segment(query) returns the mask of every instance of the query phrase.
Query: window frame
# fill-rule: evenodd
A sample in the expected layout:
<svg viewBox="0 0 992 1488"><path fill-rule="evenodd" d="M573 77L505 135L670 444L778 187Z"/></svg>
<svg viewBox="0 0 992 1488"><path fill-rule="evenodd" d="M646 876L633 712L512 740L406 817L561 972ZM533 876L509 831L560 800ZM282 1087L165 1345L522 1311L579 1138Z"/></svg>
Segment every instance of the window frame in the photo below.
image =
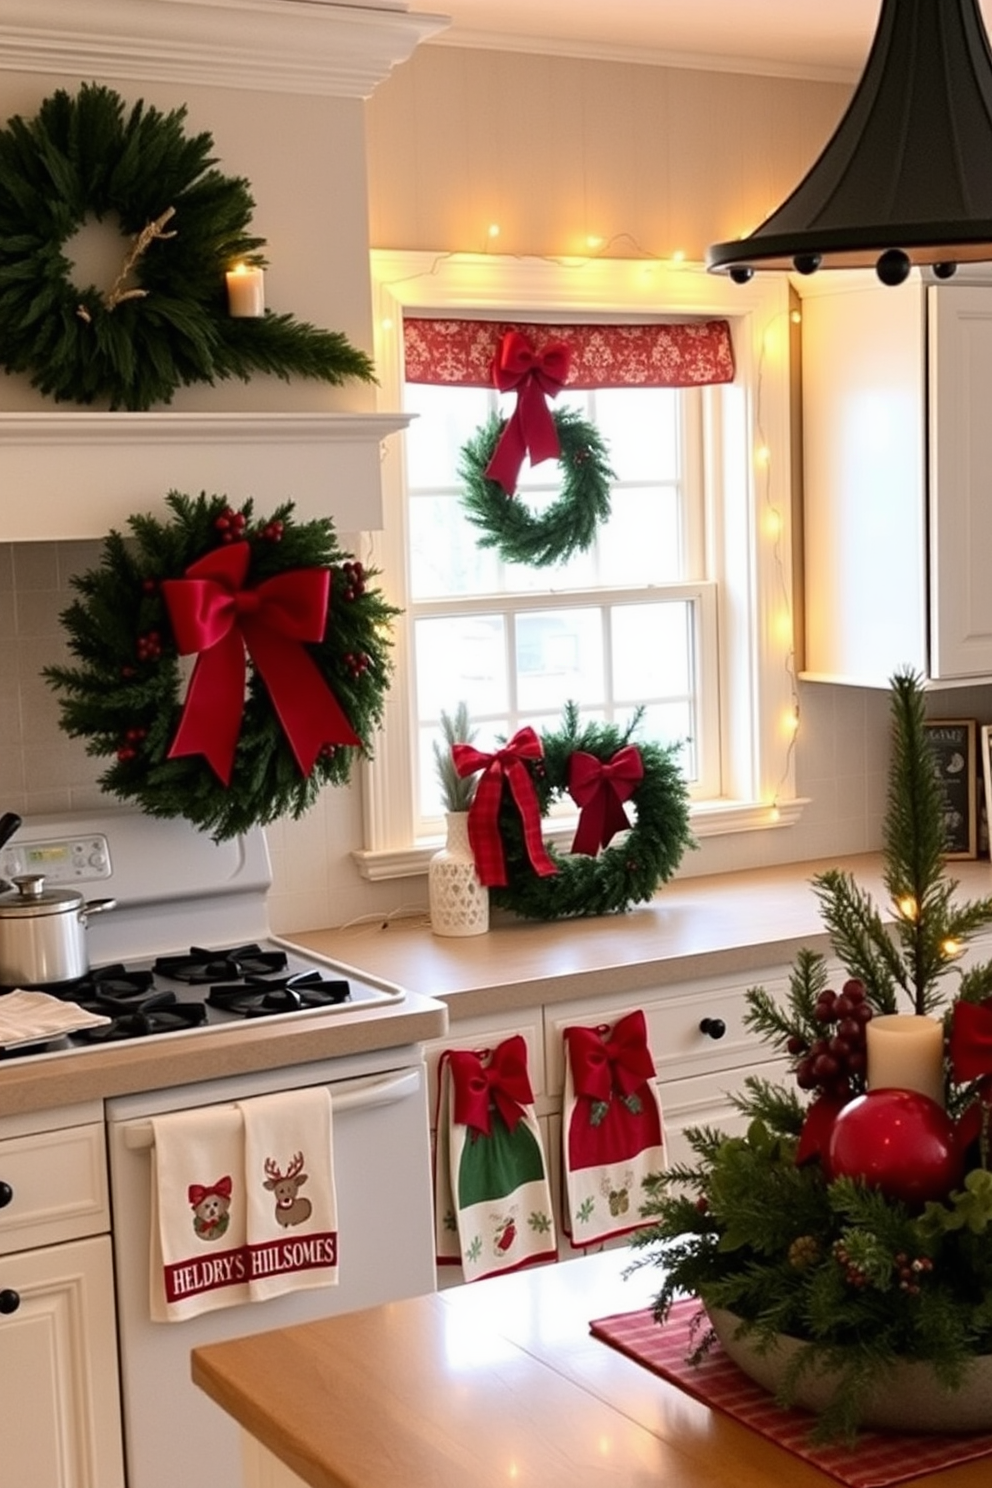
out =
<svg viewBox="0 0 992 1488"><path fill-rule="evenodd" d="M560 322L643 316L647 309L672 317L726 317L731 323L737 372L733 382L703 389L703 436L710 450L722 447L727 457L707 470L707 568L718 587L720 654L719 719L704 720L704 728L718 730L723 775L721 796L692 804L691 823L695 837L789 825L799 819L803 803L795 795L794 742L798 714L793 629L791 470L790 289L786 276L759 276L740 286L699 266L636 260L558 260L375 250L370 254L379 406L389 410L402 406L402 318L406 308L439 315L466 314L497 319L530 313ZM422 874L438 840L416 839L408 770L415 729L409 685L409 636L402 618L395 627L395 671L372 761L362 767L364 847L352 854L363 877L373 880ZM380 570L384 594L405 613L407 606L407 528L403 440L394 436L385 443L382 463L383 529L360 536L364 558ZM730 446L751 450L749 462L735 460Z"/></svg>

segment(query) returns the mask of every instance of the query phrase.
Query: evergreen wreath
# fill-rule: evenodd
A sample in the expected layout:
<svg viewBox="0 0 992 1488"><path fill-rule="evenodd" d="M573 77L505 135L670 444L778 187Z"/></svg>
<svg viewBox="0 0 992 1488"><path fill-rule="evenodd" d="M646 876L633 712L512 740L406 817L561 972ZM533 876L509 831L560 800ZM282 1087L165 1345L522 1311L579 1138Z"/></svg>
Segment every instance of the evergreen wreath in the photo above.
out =
<svg viewBox="0 0 992 1488"><path fill-rule="evenodd" d="M469 520L484 533L478 546L496 548L505 561L542 567L565 561L574 552L587 550L596 536L597 528L610 515L610 491L614 473L608 463L606 446L598 430L571 408L551 411L560 447L561 493L542 516L537 516L516 496L508 495L503 486L485 475L508 420L496 413L461 449L458 472L463 481L462 506Z"/></svg>
<svg viewBox="0 0 992 1488"><path fill-rule="evenodd" d="M958 1073L955 1052L957 1017L963 1007L992 1017L992 960L962 965L961 953L972 936L992 925L992 897L961 901L944 873L944 799L926 730L922 686L912 673L892 679L893 749L889 780L883 879L894 913L888 923L850 873L830 869L812 879L836 962L845 968L834 992L826 957L805 947L797 955L785 1000L776 1000L762 986L748 990L745 1024L792 1066L794 1087L750 1075L734 1105L748 1120L744 1135L730 1137L710 1126L685 1131L693 1159L651 1179L640 1211L645 1223L631 1241L640 1254L630 1269L650 1263L663 1267L664 1282L654 1301L654 1317L662 1323L676 1298L688 1294L741 1320L739 1336L750 1337L759 1351L774 1347L782 1334L805 1342L782 1377L778 1399L788 1405L804 1381L828 1370L836 1387L812 1434L821 1439L855 1436L874 1387L897 1361L926 1361L945 1389L960 1387L970 1359L992 1353L992 1162L987 1081ZM934 1014L944 1023L946 1104L963 1158L964 1180L939 1200L909 1202L863 1177L832 1173L824 1157L837 1110L866 1091L864 1067L857 1055L865 1036L844 1025L853 1003L861 1021L897 1011L900 994L916 1014ZM701 1316L693 1358L702 1357L715 1337ZM943 986L953 979L956 994L949 1002Z"/></svg>
<svg viewBox="0 0 992 1488"><path fill-rule="evenodd" d="M545 920L623 912L636 903L649 901L659 887L673 875L686 848L695 845L689 827L689 794L676 760L677 746L638 743L644 772L629 798L637 819L629 831L595 856L558 852L550 843L547 850L558 872L542 877L533 870L526 848L520 814L505 790L498 821L507 871L507 886L489 888L492 903L525 918ZM580 721L577 704L570 702L565 705L562 729L540 734L544 757L528 765L543 818L554 801L567 793L569 758L577 751L586 752L604 764L632 741L644 711L639 708L628 727Z"/></svg>
<svg viewBox="0 0 992 1488"><path fill-rule="evenodd" d="M61 616L77 666L48 666L42 675L60 693L61 725L68 734L87 739L87 754L113 759L99 781L101 787L157 817L183 816L221 841L285 815L302 816L324 785L347 783L354 760L371 756L371 738L382 717L384 698L392 671L390 625L397 612L371 583L376 572L340 551L329 519L294 523L292 502L281 505L270 518L255 519L250 499L235 511L223 495L191 497L172 491L165 499L174 519L165 523L150 515L131 516L129 538L113 530L105 540L100 566L71 579L79 596ZM330 569L330 591L323 641L305 647L359 742L323 745L310 772L304 776L257 667L250 664L230 783L226 787L202 753L169 758L183 709L184 672L162 587L165 580L182 578L192 564L230 543L246 542L249 556L244 588L250 590L281 574L308 569Z"/></svg>
<svg viewBox="0 0 992 1488"><path fill-rule="evenodd" d="M371 360L339 334L269 311L259 318L236 318L228 314L225 273L239 261L262 267L265 240L250 233L253 202L247 181L215 170L210 133L184 134L185 106L164 113L139 101L126 113L122 97L106 87L85 83L74 97L61 89L42 102L34 119L13 116L0 132L0 364L10 372L30 374L32 385L53 399L87 405L105 399L112 410L145 410L157 403L168 404L179 386L268 373L288 381L291 374L339 385L349 378L374 381ZM121 271L109 290L76 287L65 245L86 222L116 217L124 240Z"/></svg>

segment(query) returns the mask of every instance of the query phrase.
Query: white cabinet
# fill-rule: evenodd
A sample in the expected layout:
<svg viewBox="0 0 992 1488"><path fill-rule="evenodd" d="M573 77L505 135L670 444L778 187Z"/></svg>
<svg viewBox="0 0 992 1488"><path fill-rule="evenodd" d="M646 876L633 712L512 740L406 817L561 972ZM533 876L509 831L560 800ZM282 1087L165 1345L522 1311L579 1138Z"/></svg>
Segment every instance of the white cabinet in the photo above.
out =
<svg viewBox="0 0 992 1488"><path fill-rule="evenodd" d="M820 274L802 285L802 320L806 677L863 686L887 686L894 671L909 666L931 681L964 683L992 679L992 591L986 572L992 534L992 421L988 414L992 371L992 283L924 284L917 275L898 288L882 287L872 275Z"/></svg>
<svg viewBox="0 0 992 1488"><path fill-rule="evenodd" d="M21 1488L124 1488L106 1157L101 1112L87 1107L4 1121L0 1127L0 1391L3 1401L2 1479Z"/></svg>

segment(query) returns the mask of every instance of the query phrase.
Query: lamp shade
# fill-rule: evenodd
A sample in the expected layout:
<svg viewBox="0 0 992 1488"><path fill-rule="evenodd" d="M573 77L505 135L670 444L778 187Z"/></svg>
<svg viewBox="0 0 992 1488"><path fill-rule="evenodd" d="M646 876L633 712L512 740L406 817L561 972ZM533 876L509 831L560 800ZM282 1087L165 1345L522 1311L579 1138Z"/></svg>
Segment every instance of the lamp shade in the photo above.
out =
<svg viewBox="0 0 992 1488"><path fill-rule="evenodd" d="M914 266L932 266L939 277L949 277L958 263L992 259L992 54L977 0L883 0L875 36L863 74L845 114L823 152L785 202L748 237L710 246L706 265L743 282L756 270L794 270L806 274L820 268L875 268L884 283L900 283Z"/></svg>

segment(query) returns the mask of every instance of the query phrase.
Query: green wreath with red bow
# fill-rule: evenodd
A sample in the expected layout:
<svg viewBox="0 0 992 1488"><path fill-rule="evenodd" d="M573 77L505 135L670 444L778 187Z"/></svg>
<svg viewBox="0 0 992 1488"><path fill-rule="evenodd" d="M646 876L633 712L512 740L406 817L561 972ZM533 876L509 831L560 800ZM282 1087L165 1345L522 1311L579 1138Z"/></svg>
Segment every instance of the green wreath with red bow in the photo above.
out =
<svg viewBox="0 0 992 1488"><path fill-rule="evenodd" d="M130 536L110 532L98 567L71 579L78 597L61 616L76 665L46 667L44 677L60 695L61 725L68 734L87 739L87 753L112 760L98 784L158 818L183 816L221 841L285 815L300 817L325 785L347 783L355 760L369 756L391 675L391 621L398 614L372 582L376 572L340 550L329 519L295 523L290 502L257 519L250 500L235 510L223 495L190 497L174 492L165 497L172 521L146 515L129 518Z"/></svg>
<svg viewBox="0 0 992 1488"><path fill-rule="evenodd" d="M632 743L644 710L638 710L628 727L581 721L576 703L567 703L561 730L540 734L525 726L492 754L463 743L452 746L453 761L459 775L479 774L467 824L479 879L489 887L492 903L525 918L547 920L622 912L639 902L647 902L676 870L686 849L695 845L689 826L689 793L677 761L678 746L662 746L652 742ZM570 852L562 853L543 840L542 825L554 801L570 796L581 813Z"/></svg>

